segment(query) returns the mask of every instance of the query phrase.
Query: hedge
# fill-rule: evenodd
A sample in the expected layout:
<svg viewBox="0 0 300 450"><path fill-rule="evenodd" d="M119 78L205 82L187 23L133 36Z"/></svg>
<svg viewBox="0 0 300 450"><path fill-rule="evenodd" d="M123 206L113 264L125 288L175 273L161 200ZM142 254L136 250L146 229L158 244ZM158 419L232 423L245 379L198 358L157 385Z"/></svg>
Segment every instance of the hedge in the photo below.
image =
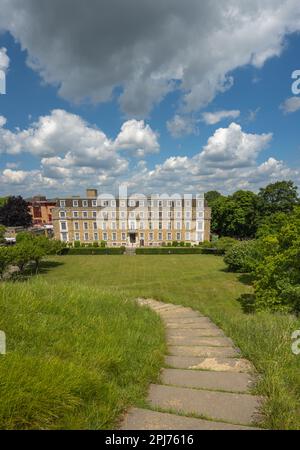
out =
<svg viewBox="0 0 300 450"><path fill-rule="evenodd" d="M137 248L136 250L136 254L152 255L163 254L200 254L202 253L202 249L198 247L149 247L145 248Z"/></svg>
<svg viewBox="0 0 300 450"><path fill-rule="evenodd" d="M62 250L61 254L64 255L122 255L126 249L123 247L99 248L90 247L86 247L84 248L66 248Z"/></svg>

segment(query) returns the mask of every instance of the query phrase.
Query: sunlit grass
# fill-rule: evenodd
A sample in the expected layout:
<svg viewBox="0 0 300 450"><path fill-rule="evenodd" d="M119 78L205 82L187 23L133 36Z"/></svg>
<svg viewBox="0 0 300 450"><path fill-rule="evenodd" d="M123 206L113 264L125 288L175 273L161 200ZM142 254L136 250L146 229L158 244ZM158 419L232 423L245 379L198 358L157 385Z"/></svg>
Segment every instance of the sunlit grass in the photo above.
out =
<svg viewBox="0 0 300 450"><path fill-rule="evenodd" d="M142 256L68 256L52 258L43 267L42 274L24 283L8 283L0 285L2 296L0 302L0 328L7 333L8 355L0 358L0 423L3 428L107 428L115 426L121 413L131 404L141 404L146 395L148 383L157 377L164 349L162 326L157 316L149 310L137 307L133 301L137 297L151 297L168 302L190 306L211 317L236 343L257 368L260 378L256 392L267 397L264 409L264 426L276 429L300 429L300 356L293 355L291 348L291 332L300 328L300 321L291 316L264 314L246 315L237 300L241 294L252 292L246 278L227 272L222 258L209 255L182 255Z"/></svg>

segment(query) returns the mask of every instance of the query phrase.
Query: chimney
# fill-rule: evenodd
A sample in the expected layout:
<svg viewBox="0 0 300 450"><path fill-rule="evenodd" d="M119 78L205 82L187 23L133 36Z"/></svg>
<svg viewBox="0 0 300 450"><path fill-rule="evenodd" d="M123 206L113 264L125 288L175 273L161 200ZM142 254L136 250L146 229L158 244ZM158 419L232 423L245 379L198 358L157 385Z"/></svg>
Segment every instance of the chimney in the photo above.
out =
<svg viewBox="0 0 300 450"><path fill-rule="evenodd" d="M86 193L87 198L97 198L98 194L97 189L88 189L87 188Z"/></svg>

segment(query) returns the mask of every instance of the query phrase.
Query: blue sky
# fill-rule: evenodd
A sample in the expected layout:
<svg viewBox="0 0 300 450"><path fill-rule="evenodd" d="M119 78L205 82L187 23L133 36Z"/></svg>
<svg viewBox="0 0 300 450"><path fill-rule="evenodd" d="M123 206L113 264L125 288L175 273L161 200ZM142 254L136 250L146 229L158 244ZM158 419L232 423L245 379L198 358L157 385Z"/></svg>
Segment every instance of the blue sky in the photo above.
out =
<svg viewBox="0 0 300 450"><path fill-rule="evenodd" d="M223 33L221 41L218 32L205 31L192 39L182 28L179 45L172 45L168 36L173 30L169 24L170 10L156 11L155 7L148 13L153 16L153 33L142 29L132 31L131 18L124 17L119 31L101 30L101 24L90 17L80 21L81 33L91 29L90 38L82 49L77 44L85 38L73 25L82 6L76 1L70 17L61 10L60 21L48 25L49 17L59 5L56 1L46 7L51 9L42 16L37 1L27 0L22 16L19 2L0 0L7 14L0 21L0 69L6 72L6 95L0 95L0 195L17 194L28 195L42 193L50 196L64 193L81 194L88 185L111 191L120 182L127 182L131 190L182 192L216 189L228 193L240 188L256 190L270 182L280 179L291 179L300 184L300 146L299 137L300 97L291 93L292 73L300 68L300 8L294 0L257 2L257 10L241 9L233 20L232 41L223 16L218 17L218 25ZM185 17L179 6L172 11L181 20L189 21L192 30L205 15L213 21L211 13L215 5L214 0L203 10L190 0L191 15ZM253 13L253 28L243 30L244 18ZM200 48L208 39L214 43L211 55ZM36 21L36 13L40 21L39 26L30 28L30 21ZM143 14L143 0L138 5L136 15ZM269 19L269 28L264 30L263 14ZM97 49L97 43L102 37L108 43ZM255 40L249 33L256 30L258 36ZM11 19L20 11L20 21ZM68 10L68 0L60 2ZM97 8L97 1L90 4Z"/></svg>

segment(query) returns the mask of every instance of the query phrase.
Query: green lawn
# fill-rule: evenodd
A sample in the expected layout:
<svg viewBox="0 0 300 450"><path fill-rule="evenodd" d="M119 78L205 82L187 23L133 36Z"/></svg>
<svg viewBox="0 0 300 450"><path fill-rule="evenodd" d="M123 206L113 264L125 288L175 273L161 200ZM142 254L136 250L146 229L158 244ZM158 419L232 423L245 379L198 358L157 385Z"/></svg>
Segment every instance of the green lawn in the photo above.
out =
<svg viewBox="0 0 300 450"><path fill-rule="evenodd" d="M6 313L0 317L0 329L7 331L11 354L5 357L21 369L23 352L28 358L42 355L38 363L43 373L44 358L53 358L66 370L79 362L86 376L90 374L95 384L87 397L75 390L80 406L70 406L70 415L63 406L59 420L51 422L50 427L75 427L79 425L83 428L108 427L115 423L120 412L127 405L141 402L148 382L157 376L163 350L163 331L159 319L149 311L141 311L129 301L139 296L156 298L164 301L191 306L209 316L231 336L247 358L253 362L261 375L256 391L268 398L264 408L265 427L283 429L300 428L300 357L291 353L291 333L300 327L300 321L293 317L267 314L248 315L243 312L237 299L243 293L251 292L251 288L247 283L247 277L226 272L222 258L209 255L182 255L146 256L132 256L69 256L52 258L43 268L43 273L27 284L26 310L21 316L18 310L22 311L24 284L7 285L3 288L6 299L2 300ZM11 412L9 397L3 413L0 406L0 424L7 415L17 414L17 409ZM47 344L44 333L52 333L52 325L58 328L51 346ZM75 318L80 331L78 338L74 338L75 328L70 320L70 316ZM44 390L52 378L41 378L38 389ZM31 395L39 378L39 371L26 394ZM107 369L102 364L109 354L114 363ZM5 395L5 382L0 379L0 396ZM37 303L30 303L32 289L37 293ZM85 335L90 343L95 342L86 354ZM70 417L74 407L79 417L73 422ZM47 306L54 314L53 322L48 320ZM24 319L28 322L26 329L28 333L22 336ZM106 332L111 337L113 344L107 343ZM104 320L107 325L103 332L100 325ZM9 300L4 289L11 290ZM37 324L37 332L32 331L34 322ZM66 385L65 395L68 399L68 390ZM98 402L96 393L101 396L104 392ZM44 294L39 296L41 287ZM124 332L127 338L122 340ZM54 376L54 386L57 381Z"/></svg>

